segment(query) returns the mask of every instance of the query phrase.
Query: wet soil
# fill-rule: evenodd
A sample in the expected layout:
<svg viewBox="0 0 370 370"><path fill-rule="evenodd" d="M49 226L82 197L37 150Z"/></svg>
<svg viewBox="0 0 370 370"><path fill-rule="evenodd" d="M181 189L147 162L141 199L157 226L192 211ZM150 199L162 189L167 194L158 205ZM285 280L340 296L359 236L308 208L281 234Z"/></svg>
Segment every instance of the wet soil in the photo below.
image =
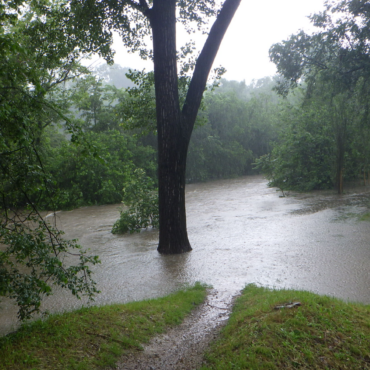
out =
<svg viewBox="0 0 370 370"><path fill-rule="evenodd" d="M231 310L232 302L232 298L230 294L226 292L222 292L212 289L209 292L206 302L198 307L186 318L182 324L172 329L165 333L154 338L149 344L145 345L143 351L138 352L122 357L115 367L110 369L123 370L185 370L198 369L204 362L204 353L208 349L210 344L218 335L220 330L228 318Z"/></svg>

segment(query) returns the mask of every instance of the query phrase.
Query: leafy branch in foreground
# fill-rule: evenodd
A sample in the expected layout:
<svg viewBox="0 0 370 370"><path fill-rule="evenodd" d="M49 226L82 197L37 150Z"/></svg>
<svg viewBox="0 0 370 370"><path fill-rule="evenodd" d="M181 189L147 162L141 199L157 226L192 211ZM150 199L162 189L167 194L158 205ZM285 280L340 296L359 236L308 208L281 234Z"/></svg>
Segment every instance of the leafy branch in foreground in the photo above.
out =
<svg viewBox="0 0 370 370"><path fill-rule="evenodd" d="M78 299L82 295L92 299L97 290L95 282L91 280L91 271L88 264L95 264L99 262L97 256L87 256L75 242L61 239L63 232L53 228L42 219L36 216L29 216L27 222L19 221L0 225L0 241L9 247L0 253L0 295L15 299L19 308L18 315L20 320L29 319L33 313L39 312L42 298L52 293L51 285L58 285L64 288L68 288ZM79 263L67 267L63 262L64 259L72 260L77 258Z"/></svg>
<svg viewBox="0 0 370 370"><path fill-rule="evenodd" d="M99 259L95 256L87 256L75 242L62 239L63 233L50 225L41 215L38 210L39 201L43 195L51 197L51 203L54 195L52 179L43 167L42 149L35 144L32 128L26 126L24 130L26 137L20 137L14 145L7 145L7 139L0 140L0 148L5 148L8 155L0 152L0 247L0 296L15 299L19 309L18 316L20 320L29 319L32 314L40 311L42 296L51 294L51 285L58 285L69 290L78 297L85 295L92 299L93 295L98 292L91 278L90 264L96 264Z"/></svg>
<svg viewBox="0 0 370 370"><path fill-rule="evenodd" d="M82 130L66 118L57 91L57 87L71 78L81 75L85 70L76 62L80 52L71 38L60 29L53 32L45 32L59 14L57 7L44 8L50 10L50 18L39 15L38 3L34 1L24 13L19 10L18 15L12 15L5 6L0 5L0 200L0 296L14 299L18 306L18 317L22 320L30 318L32 314L40 311L42 297L52 293L51 285L56 285L68 289L78 297L85 295L92 299L97 290L95 284L91 279L90 264L96 264L99 259L95 256L87 256L74 241L67 241L62 238L63 233L52 227L39 213L40 203L44 197L49 199L52 206L55 200L55 182L45 166L46 160L45 129L63 121L72 140L78 144ZM15 2L12 7L16 8L22 2Z"/></svg>

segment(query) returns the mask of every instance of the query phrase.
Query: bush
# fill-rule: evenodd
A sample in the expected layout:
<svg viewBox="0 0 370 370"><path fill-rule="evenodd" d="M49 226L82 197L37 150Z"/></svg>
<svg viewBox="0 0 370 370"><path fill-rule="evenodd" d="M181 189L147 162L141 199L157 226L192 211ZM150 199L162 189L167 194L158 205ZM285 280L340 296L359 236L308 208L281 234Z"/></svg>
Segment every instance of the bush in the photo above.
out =
<svg viewBox="0 0 370 370"><path fill-rule="evenodd" d="M84 132L85 141L91 146L87 148L85 144L77 146L65 140L57 147L50 149L47 167L55 182L55 207L59 209L67 209L79 207L84 205L107 204L119 203L123 198L122 188L130 179L133 169L137 167L143 168L149 173L155 173L154 151L151 147L143 146L134 138L115 130L103 132ZM41 206L45 208L51 208L46 195ZM91 152L96 151L95 157Z"/></svg>
<svg viewBox="0 0 370 370"><path fill-rule="evenodd" d="M159 224L158 199L158 191L154 187L154 183L152 179L146 175L145 171L141 169L136 169L131 180L129 181L127 186L123 190L124 193L123 202L129 209L120 211L120 217L113 226L112 231L113 234L120 234L138 232L143 228L147 228L150 226L154 228L158 228Z"/></svg>

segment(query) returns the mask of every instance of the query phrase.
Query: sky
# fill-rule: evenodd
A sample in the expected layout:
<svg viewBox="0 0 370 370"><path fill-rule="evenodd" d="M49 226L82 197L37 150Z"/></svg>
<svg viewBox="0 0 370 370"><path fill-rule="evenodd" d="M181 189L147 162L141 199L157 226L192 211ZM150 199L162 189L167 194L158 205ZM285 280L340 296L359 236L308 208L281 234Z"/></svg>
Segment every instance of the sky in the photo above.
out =
<svg viewBox="0 0 370 370"><path fill-rule="evenodd" d="M230 80L244 81L248 84L254 79L258 79L267 76L273 76L276 72L275 65L269 61L268 52L271 45L286 39L291 35L302 29L308 32L314 30L306 16L324 10L324 0L242 0L240 5L224 38L215 61L214 67L223 66L227 71L223 78ZM116 51L115 62L124 67L152 70L152 63L143 61L136 55L128 54L121 45L120 37L115 36L114 47ZM191 36L200 50L204 41L201 36ZM180 35L178 44L186 40L187 36Z"/></svg>

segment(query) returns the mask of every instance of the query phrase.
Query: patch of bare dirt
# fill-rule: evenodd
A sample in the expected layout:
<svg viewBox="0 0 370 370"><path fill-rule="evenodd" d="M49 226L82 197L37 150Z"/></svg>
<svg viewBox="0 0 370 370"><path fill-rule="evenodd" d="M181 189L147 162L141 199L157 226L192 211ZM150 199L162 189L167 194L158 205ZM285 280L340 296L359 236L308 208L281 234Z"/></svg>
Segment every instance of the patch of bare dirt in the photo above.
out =
<svg viewBox="0 0 370 370"><path fill-rule="evenodd" d="M199 368L204 361L204 354L210 344L217 336L220 330L230 315L233 299L232 293L226 292L222 292L215 290L210 290L205 302L197 308L186 318L182 324L169 330L169 331L152 339L150 343L144 346L144 350L121 358L114 369L118 370L191 370Z"/></svg>

